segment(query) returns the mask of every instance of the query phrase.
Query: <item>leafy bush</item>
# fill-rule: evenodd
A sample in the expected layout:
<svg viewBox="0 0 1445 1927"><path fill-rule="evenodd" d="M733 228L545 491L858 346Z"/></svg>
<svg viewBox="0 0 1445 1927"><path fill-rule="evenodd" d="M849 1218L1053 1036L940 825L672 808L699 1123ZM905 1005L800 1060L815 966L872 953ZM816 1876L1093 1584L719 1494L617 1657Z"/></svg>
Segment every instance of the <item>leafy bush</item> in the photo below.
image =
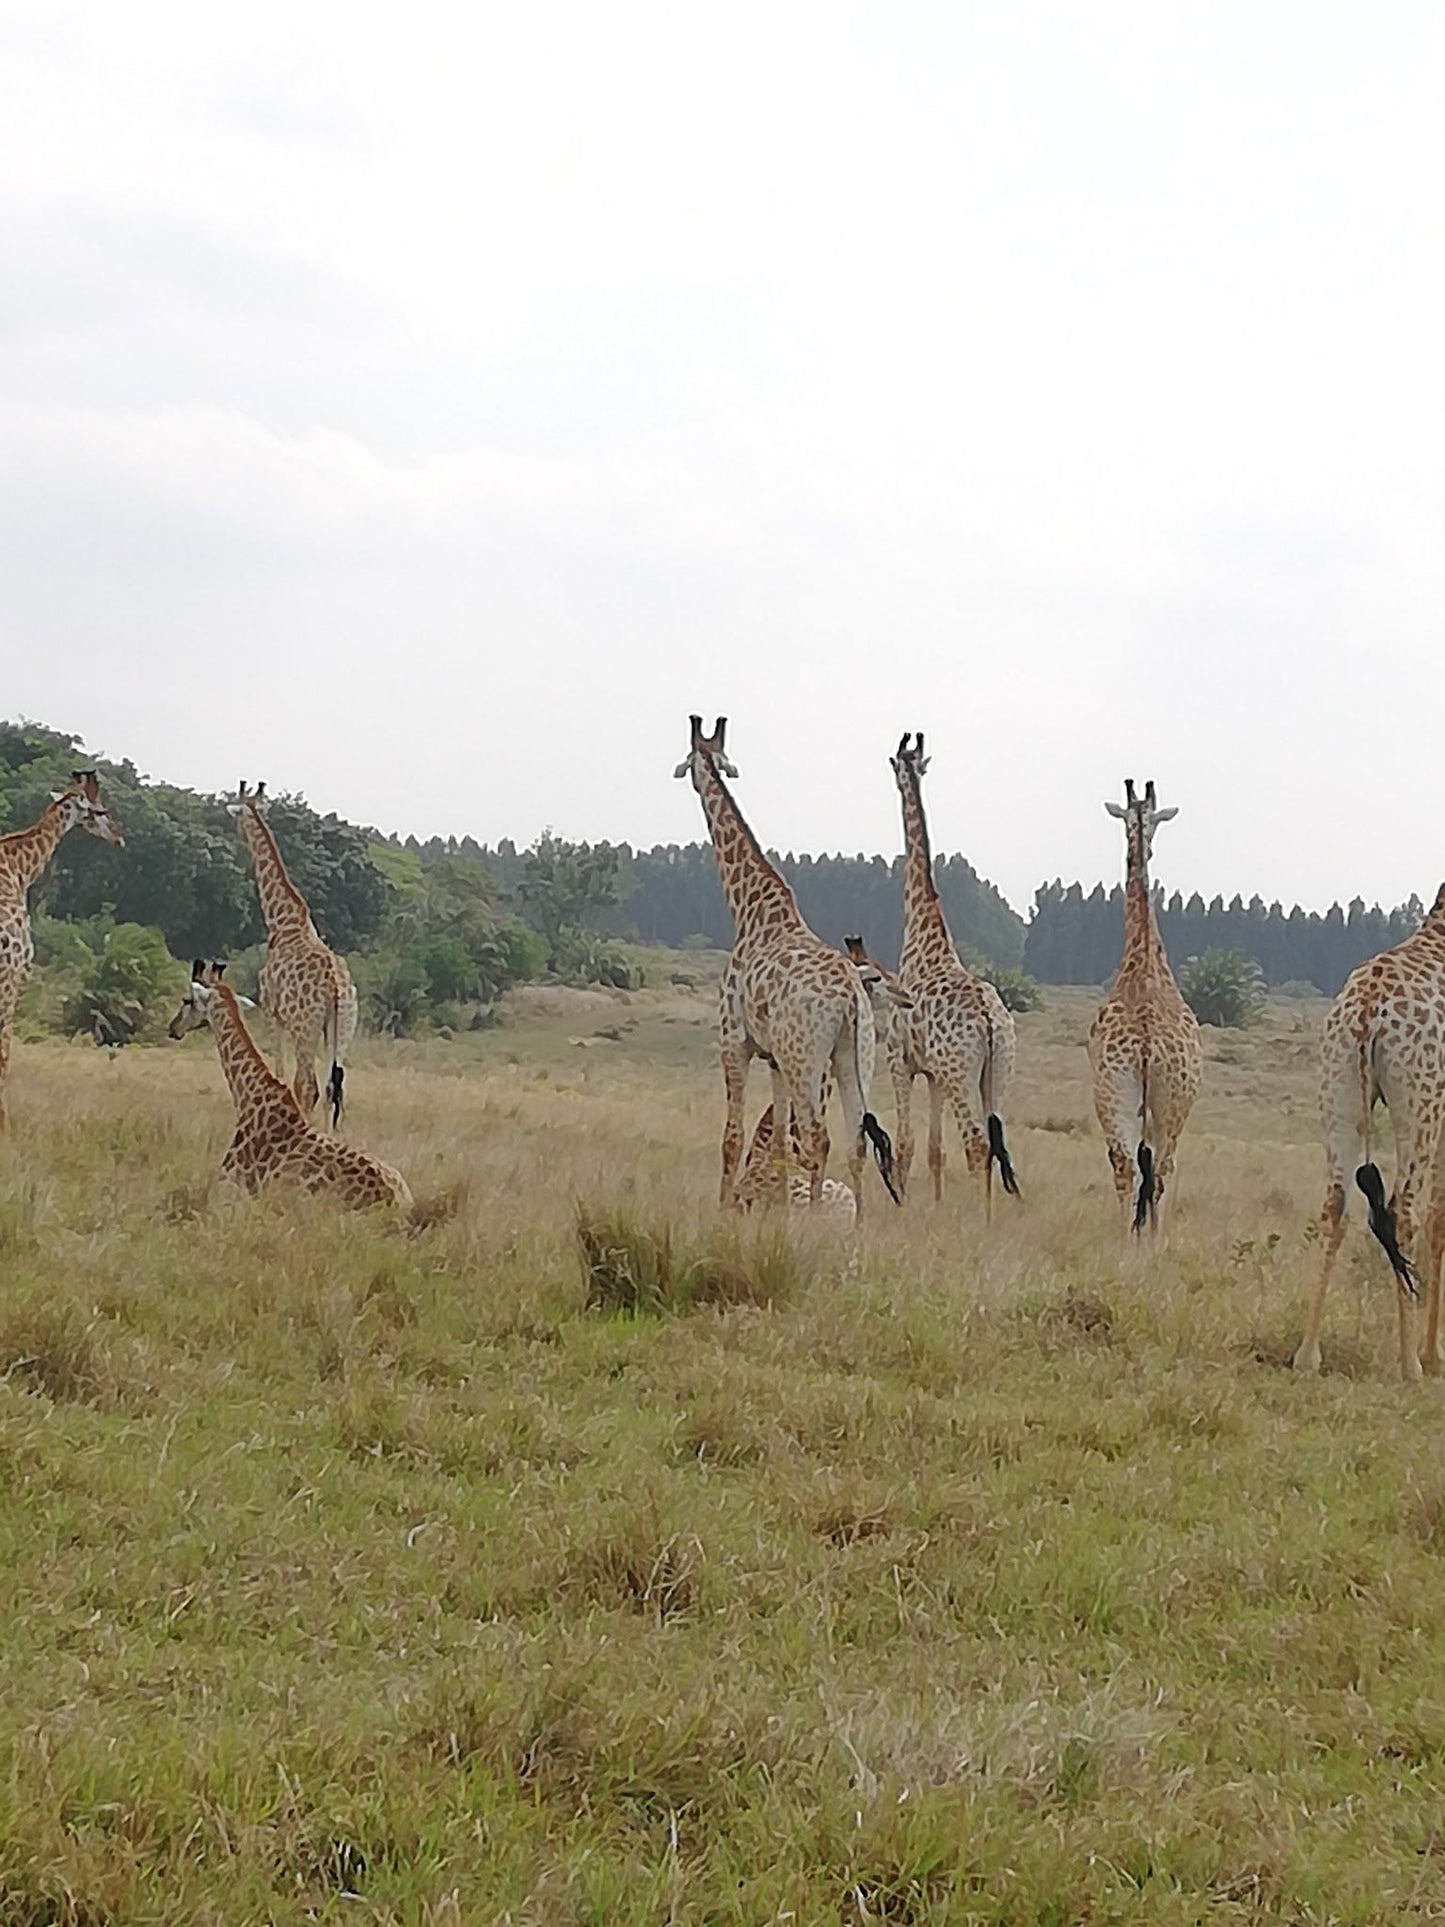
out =
<svg viewBox="0 0 1445 1927"><path fill-rule="evenodd" d="M1287 999L1299 1001L1309 1001L1322 999L1326 994L1314 983L1304 979L1291 979L1276 986L1276 994Z"/></svg>
<svg viewBox="0 0 1445 1927"><path fill-rule="evenodd" d="M641 978L621 945L594 932L573 928L563 928L553 949L553 968L564 981L583 986L596 985L625 989L636 988Z"/></svg>
<svg viewBox="0 0 1445 1927"><path fill-rule="evenodd" d="M1258 962L1241 951L1211 949L1187 960L1178 974L1180 990L1201 1023L1219 1027L1244 1027L1257 1019L1265 1003L1263 975Z"/></svg>
<svg viewBox="0 0 1445 1927"><path fill-rule="evenodd" d="M961 949L962 960L973 975L996 989L1005 1005L1011 1012L1024 1012L1036 1010L1042 1006L1043 996L1039 982L1021 970L995 962L974 951Z"/></svg>
<svg viewBox="0 0 1445 1927"><path fill-rule="evenodd" d="M37 959L47 980L40 1004L47 1027L69 1035L87 1031L101 1043L120 1044L158 1034L183 986L182 968L172 959L160 930L128 922L117 923L108 911L73 924L38 916L34 926Z"/></svg>

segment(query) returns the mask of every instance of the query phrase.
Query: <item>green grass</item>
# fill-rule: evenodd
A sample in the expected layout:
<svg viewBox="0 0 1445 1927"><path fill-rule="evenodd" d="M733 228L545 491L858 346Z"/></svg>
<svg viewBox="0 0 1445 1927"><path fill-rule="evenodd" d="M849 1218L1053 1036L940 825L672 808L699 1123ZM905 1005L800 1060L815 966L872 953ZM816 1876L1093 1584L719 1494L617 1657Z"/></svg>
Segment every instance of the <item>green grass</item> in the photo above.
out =
<svg viewBox="0 0 1445 1927"><path fill-rule="evenodd" d="M1279 1008L1218 1062L1186 1148L1169 1248L1155 1260L1125 1254L1081 1062L1087 1000L1057 997L1022 1024L1026 1074L1009 1126L1027 1197L986 1232L955 1155L944 1208L894 1211L873 1181L858 1241L766 1223L719 1227L712 1210L721 1104L700 997L647 992L622 1009L637 1028L584 1049L577 1003L456 1046L368 1048L348 1079L351 1134L460 1207L413 1236L306 1200L239 1203L210 1182L231 1120L207 1044L120 1055L28 1045L15 1052L13 1137L0 1151L0 1734L0 1922L666 1922L1367 1922L1445 1918L1445 1391L1395 1384L1389 1283L1358 1232L1347 1246L1319 1381L1284 1370L1314 1265L1320 1157L1312 1142L1313 1012ZM669 1290L589 1310L577 1200L609 1251L667 1244Z"/></svg>

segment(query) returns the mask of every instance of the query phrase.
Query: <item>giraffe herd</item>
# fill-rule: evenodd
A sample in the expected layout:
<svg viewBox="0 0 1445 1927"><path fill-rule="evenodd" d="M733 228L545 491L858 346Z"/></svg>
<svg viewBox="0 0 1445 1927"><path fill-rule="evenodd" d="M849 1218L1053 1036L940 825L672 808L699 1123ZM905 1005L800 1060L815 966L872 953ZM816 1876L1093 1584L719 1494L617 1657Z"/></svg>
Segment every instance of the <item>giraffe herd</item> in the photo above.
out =
<svg viewBox="0 0 1445 1927"><path fill-rule="evenodd" d="M943 1119L951 1113L989 1214L994 1172L1009 1195L1021 1193L1003 1126L1018 1047L1013 1017L996 990L966 968L953 942L934 880L921 783L928 766L922 735L904 735L890 761L901 801L904 839L904 935L897 974L880 965L857 936L840 953L810 930L786 881L764 853L728 786L738 773L725 754L725 717L707 734L693 715L688 754L674 774L690 778L702 804L736 935L720 984L719 1039L726 1098L719 1204L744 1210L777 1199L850 1225L862 1214L864 1168L870 1147L887 1193L900 1205L907 1194L913 1156L912 1085L922 1075L930 1097L928 1163L935 1204L943 1193ZM1396 1278L1400 1374L1408 1380L1441 1370L1440 1297L1445 1234L1445 884L1417 932L1356 970L1330 1008L1321 1037L1321 1104L1327 1167L1321 1266L1294 1369L1318 1371L1324 1305L1354 1181ZM197 960L169 1036L210 1029L237 1121L220 1173L250 1194L275 1181L329 1194L340 1204L412 1210L411 1192L399 1171L340 1139L345 1059L358 1025L357 993L346 964L322 939L266 822L265 785L241 786L230 808L252 861L268 937L258 996L290 1059L288 1077L269 1066L245 1022L246 1000L224 981L224 965ZM1125 933L1122 960L1088 1033L1093 1092L1124 1225L1154 1235L1182 1133L1202 1082L1200 1027L1176 984L1156 926L1148 874L1155 830L1178 812L1127 782L1124 802L1104 805L1125 827ZM124 845L92 769L54 793L32 827L0 838L0 1132L7 1126L6 1095L15 1014L34 961L28 894L70 828ZM1398 1177L1389 1197L1370 1145L1371 1112L1379 1101L1390 1111ZM897 1148L868 1104L880 1038L896 1102ZM769 1068L772 1094L743 1159L746 1087L755 1057ZM828 1179L827 1105L834 1086L844 1115L848 1184ZM316 1127L318 1050L326 1064L330 1130ZM1427 1306L1423 1353L1414 1322L1423 1273Z"/></svg>

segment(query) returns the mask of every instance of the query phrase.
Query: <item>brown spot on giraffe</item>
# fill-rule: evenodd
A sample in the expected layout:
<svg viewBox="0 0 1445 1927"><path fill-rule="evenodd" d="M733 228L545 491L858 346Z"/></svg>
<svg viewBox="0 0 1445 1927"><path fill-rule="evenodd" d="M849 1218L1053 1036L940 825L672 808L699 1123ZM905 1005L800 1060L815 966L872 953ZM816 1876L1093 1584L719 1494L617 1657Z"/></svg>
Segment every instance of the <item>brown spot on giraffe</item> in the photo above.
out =
<svg viewBox="0 0 1445 1927"><path fill-rule="evenodd" d="M1440 1371L1441 1259L1445 1249L1445 889L1443 884L1418 932L1351 974L1326 1016L1321 1038L1321 1109L1328 1183L1321 1214L1323 1250L1320 1274L1294 1364L1297 1371L1318 1371L1324 1301L1344 1231L1352 1183L1367 1196L1370 1225L1391 1259L1396 1278L1398 1361L1402 1379ZM1370 1115L1378 1100L1388 1107L1396 1154L1395 1192L1388 1201L1370 1149ZM1427 1308L1423 1362L1415 1328L1416 1278L1424 1278Z"/></svg>
<svg viewBox="0 0 1445 1927"><path fill-rule="evenodd" d="M6 1127L7 1116L5 1099L15 1012L34 963L34 947L27 894L50 860L64 834L76 825L110 844L123 845L123 835L104 804L95 770L74 772L67 788L54 794L32 827L0 838L0 1131Z"/></svg>
<svg viewBox="0 0 1445 1927"><path fill-rule="evenodd" d="M1124 821L1126 838L1125 933L1122 962L1089 1031L1089 1050L1095 1107L1107 1144L1118 1200L1127 1218L1133 1200L1133 1229L1157 1229L1160 1203L1174 1166L1176 1148L1201 1083L1203 1061L1198 1022L1177 987L1155 924L1147 870L1156 826L1178 814L1176 807L1158 809L1152 780L1140 798L1128 780L1125 804L1105 803L1106 811Z"/></svg>
<svg viewBox="0 0 1445 1927"><path fill-rule="evenodd" d="M265 816L264 782L251 791L241 782L236 803L229 806L253 862L267 933L267 950L257 981L259 1006L279 1026L289 1044L293 1062L291 1086L304 1115L310 1117L320 1096L314 1067L319 1050L329 1066L328 1089L334 1127L340 1122L345 1058L358 1025L358 997L347 964L319 936L305 898L292 882Z"/></svg>
<svg viewBox="0 0 1445 1927"><path fill-rule="evenodd" d="M690 752L674 774L690 778L702 801L736 935L721 987L719 1026L727 1104L719 1200L725 1208L734 1206L743 1145L746 1084L752 1058L761 1057L772 1064L773 1103L779 1119L790 1108L812 1202L820 1199L829 1148L824 1118L825 1079L831 1067L845 1115L851 1188L859 1201L866 1140L872 1140L886 1182L891 1183L891 1144L867 1105L874 1064L875 1027L869 998L852 963L807 928L788 884L767 859L722 778L737 775L724 753L725 718L719 718L710 737L703 734L701 717L690 718ZM779 1190L786 1179L784 1138L779 1132L774 1146Z"/></svg>
<svg viewBox="0 0 1445 1927"><path fill-rule="evenodd" d="M326 1191L346 1206L388 1205L405 1212L412 1208L412 1195L402 1174L378 1159L311 1126L291 1090L269 1067L248 1032L236 993L222 979L223 966L195 963L185 997L168 1030L177 1039L204 1025L210 1026L236 1110L236 1130L221 1167L221 1175L253 1194L271 1183L290 1183L312 1192Z"/></svg>
<svg viewBox="0 0 1445 1927"><path fill-rule="evenodd" d="M961 1134L968 1171L983 1180L986 1210L991 1208L993 1168L997 1162L1006 1188L1016 1196L1018 1188L1004 1140L1002 1117L1016 1057L1016 1026L996 989L968 971L958 956L935 884L920 782L929 765L921 732L911 742L906 732L890 761L900 794L905 844L904 930L898 977L911 999L911 1008L889 1011L880 1025L898 1113L897 1167L904 1190L913 1156L912 1085L920 1074L928 1083L930 1103L928 1158L935 1204L941 1200L944 1164L943 1111L950 1108Z"/></svg>

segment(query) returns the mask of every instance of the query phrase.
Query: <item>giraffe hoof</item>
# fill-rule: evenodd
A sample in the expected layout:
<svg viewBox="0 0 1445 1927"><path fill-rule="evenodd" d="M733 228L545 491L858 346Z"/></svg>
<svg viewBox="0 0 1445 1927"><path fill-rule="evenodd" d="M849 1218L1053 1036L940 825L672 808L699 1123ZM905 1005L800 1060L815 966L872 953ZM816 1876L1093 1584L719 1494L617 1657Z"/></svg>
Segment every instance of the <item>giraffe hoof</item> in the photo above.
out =
<svg viewBox="0 0 1445 1927"><path fill-rule="evenodd" d="M1303 1341L1292 1358L1292 1368L1295 1372L1307 1374L1318 1374L1320 1367L1320 1349L1317 1342Z"/></svg>

